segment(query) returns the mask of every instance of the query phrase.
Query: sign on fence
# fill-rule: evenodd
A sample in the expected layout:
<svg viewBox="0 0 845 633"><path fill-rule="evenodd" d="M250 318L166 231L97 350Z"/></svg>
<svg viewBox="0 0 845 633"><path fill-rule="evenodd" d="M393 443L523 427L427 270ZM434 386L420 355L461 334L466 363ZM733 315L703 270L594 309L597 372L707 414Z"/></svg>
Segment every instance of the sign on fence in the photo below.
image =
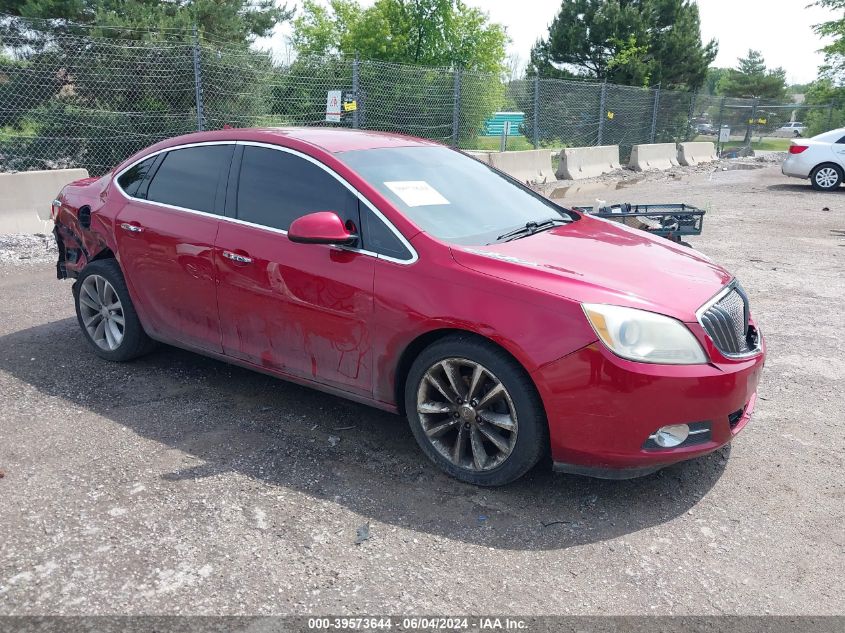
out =
<svg viewBox="0 0 845 633"><path fill-rule="evenodd" d="M327 92L326 111L325 121L329 122L341 122L341 109L342 99L340 90L332 90Z"/></svg>
<svg viewBox="0 0 845 633"><path fill-rule="evenodd" d="M730 139L730 128L727 126L721 126L719 133L719 142L722 143L728 142Z"/></svg>

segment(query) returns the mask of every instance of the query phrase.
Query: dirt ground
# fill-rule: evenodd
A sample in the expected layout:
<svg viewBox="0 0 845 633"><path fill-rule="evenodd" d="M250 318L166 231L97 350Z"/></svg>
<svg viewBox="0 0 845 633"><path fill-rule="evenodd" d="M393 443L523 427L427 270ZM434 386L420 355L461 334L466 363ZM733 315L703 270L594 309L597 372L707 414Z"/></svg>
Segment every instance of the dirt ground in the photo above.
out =
<svg viewBox="0 0 845 633"><path fill-rule="evenodd" d="M842 334L845 288L845 192L820 194L768 164L759 169L706 170L650 177L621 187L607 178L600 187L557 192L564 202L686 202L708 209L702 237L690 239L695 247L732 270L742 280L770 348L755 418L730 448L636 481L608 482L536 471L504 489L479 489L450 480L426 461L401 418L168 347L132 364L108 364L87 351L73 315L69 282L57 282L50 259L0 260L0 568L0 614L468 614L845 614L845 521L845 339ZM357 530L368 523L370 539L356 545Z"/></svg>

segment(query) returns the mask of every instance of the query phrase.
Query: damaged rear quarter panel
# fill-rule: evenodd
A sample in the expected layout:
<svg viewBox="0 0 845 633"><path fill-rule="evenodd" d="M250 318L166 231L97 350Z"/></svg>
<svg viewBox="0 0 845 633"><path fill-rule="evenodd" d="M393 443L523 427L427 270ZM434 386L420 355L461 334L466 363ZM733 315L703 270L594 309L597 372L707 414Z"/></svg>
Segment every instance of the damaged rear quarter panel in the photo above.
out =
<svg viewBox="0 0 845 633"><path fill-rule="evenodd" d="M107 249L117 255L114 233L114 220L122 202L119 198L113 197L109 202L107 196L111 182L111 173L99 178L90 178L77 181L66 186L58 197L61 203L55 222L58 234L66 249L79 249L79 255L75 262L67 261L64 266L72 276L76 276L87 264ZM79 214L81 208L86 206L90 207L90 226L86 229L80 222Z"/></svg>

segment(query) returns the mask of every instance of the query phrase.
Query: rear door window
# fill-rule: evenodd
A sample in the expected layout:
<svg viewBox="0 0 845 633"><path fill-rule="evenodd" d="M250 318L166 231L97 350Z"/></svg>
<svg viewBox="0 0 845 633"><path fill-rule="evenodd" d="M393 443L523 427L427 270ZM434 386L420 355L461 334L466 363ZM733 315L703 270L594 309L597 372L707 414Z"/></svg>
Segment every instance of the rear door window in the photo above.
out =
<svg viewBox="0 0 845 633"><path fill-rule="evenodd" d="M358 231L357 197L323 168L295 154L270 148L254 146L244 146L237 193L237 219L276 229L287 230L294 220L304 215L319 211L335 211L345 222L352 221Z"/></svg>
<svg viewBox="0 0 845 633"><path fill-rule="evenodd" d="M149 171L158 156L153 156L142 161L134 165L124 172L118 179L118 183L125 193L130 196L135 196L139 186Z"/></svg>
<svg viewBox="0 0 845 633"><path fill-rule="evenodd" d="M215 202L217 197L218 185L227 172L235 145L219 145L198 146L173 150L167 153L152 179L147 190L146 200L209 213L215 213Z"/></svg>

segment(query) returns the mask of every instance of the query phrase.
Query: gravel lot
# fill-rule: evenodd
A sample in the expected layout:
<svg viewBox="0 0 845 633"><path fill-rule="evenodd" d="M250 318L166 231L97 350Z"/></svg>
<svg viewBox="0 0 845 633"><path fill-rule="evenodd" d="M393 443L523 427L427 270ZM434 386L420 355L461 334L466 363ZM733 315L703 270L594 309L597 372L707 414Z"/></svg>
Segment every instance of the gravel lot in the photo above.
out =
<svg viewBox="0 0 845 633"><path fill-rule="evenodd" d="M73 315L69 283L55 280L52 258L0 259L0 614L326 614L335 613L518 614L845 614L845 464L845 341L841 333L845 292L845 191L824 195L780 175L778 167L759 162L760 169L702 170L650 177L622 187L605 178L606 191L574 189L560 194L572 205L594 201L687 202L709 209L702 236L690 242L740 276L770 344L756 416L730 449L638 480L612 483L538 471L502 490L478 489L452 481L426 462L401 418L168 347L132 364L110 365L87 351ZM359 528L369 524L369 539L356 545Z"/></svg>

